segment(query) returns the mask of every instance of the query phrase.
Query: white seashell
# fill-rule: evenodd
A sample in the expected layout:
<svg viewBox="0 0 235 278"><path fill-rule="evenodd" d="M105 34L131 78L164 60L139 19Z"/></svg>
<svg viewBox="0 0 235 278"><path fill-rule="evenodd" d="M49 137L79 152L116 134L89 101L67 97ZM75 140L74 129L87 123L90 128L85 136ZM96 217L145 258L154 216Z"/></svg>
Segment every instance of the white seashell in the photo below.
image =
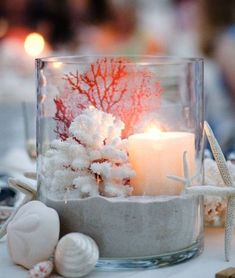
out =
<svg viewBox="0 0 235 278"><path fill-rule="evenodd" d="M37 264L29 271L29 278L44 278L49 277L49 276L53 270L53 263L50 261L45 261Z"/></svg>
<svg viewBox="0 0 235 278"><path fill-rule="evenodd" d="M8 249L11 257L14 263L21 265L28 269L32 268L36 264L39 262L48 260L53 253L55 247L58 241L59 235L59 218L57 212L53 209L48 207L41 202L37 201L31 201L20 208L17 212L13 219L8 225L7 229L8 237Z"/></svg>
<svg viewBox="0 0 235 278"><path fill-rule="evenodd" d="M61 238L56 248L55 255L55 266L58 273L63 276L70 278L77 277L81 277L89 273L94 268L99 256L99 252L98 247L94 240L88 236L80 233L70 233Z"/></svg>

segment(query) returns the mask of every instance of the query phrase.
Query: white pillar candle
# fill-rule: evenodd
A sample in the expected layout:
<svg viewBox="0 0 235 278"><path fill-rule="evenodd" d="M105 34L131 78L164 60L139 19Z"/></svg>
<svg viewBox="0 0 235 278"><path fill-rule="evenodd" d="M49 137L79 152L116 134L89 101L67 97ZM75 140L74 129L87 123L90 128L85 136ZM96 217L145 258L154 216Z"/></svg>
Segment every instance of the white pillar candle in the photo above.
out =
<svg viewBox="0 0 235 278"><path fill-rule="evenodd" d="M134 188L133 195L179 195L182 189L182 183L166 178L169 175L183 176L183 155L184 151L187 151L190 173L192 175L195 169L195 147L194 145L195 137L193 133L183 132L158 132L160 131L152 133L142 133L131 135L128 139L128 145L129 159L132 166L136 173L135 177L131 178L131 184Z"/></svg>

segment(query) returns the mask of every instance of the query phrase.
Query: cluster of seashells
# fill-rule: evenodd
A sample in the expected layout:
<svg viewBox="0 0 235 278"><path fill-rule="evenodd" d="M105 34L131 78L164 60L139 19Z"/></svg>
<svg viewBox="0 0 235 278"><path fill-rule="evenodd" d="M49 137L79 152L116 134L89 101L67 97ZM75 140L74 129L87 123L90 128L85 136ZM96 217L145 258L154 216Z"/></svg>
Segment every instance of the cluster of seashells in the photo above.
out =
<svg viewBox="0 0 235 278"><path fill-rule="evenodd" d="M14 263L29 269L29 278L44 278L49 277L54 267L60 275L70 278L77 277L83 277L93 270L99 257L99 252L98 247L94 240L88 236L80 233L71 233L66 235L59 240L59 234L60 226L58 214L54 209L48 207L41 202L37 201L31 201L20 208L14 217L12 221L8 224L7 231L8 236L7 241L9 253Z"/></svg>

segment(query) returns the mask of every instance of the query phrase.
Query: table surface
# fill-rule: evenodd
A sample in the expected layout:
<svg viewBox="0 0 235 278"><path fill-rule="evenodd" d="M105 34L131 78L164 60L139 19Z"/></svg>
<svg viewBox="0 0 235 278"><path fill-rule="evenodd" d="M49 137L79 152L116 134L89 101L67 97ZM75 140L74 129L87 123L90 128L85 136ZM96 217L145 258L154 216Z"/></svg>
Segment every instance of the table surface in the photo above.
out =
<svg viewBox="0 0 235 278"><path fill-rule="evenodd" d="M203 254L196 258L184 263L169 267L159 269L151 270L125 271L106 271L108 272L94 270L88 277L91 278L126 278L124 277L131 278L179 278L213 278L217 272L229 267L235 266L235 242L233 243L231 261L229 262L225 262L224 257L224 231L220 228L208 228L205 232L205 248ZM0 278L27 278L28 274L26 270L12 263L7 251L6 243L3 239L0 243ZM51 278L57 278L62 277L57 275L52 275Z"/></svg>

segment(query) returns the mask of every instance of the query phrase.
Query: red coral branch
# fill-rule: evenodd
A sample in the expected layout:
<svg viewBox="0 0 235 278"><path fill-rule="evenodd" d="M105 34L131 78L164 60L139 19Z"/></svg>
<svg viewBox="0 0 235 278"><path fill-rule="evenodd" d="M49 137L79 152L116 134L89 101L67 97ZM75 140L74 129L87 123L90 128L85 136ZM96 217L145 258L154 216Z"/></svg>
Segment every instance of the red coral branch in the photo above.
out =
<svg viewBox="0 0 235 278"><path fill-rule="evenodd" d="M54 118L57 122L56 129L54 130L59 136L62 140L66 140L68 138L69 132L68 130L72 120L73 120L72 114L68 112L68 110L61 99L58 97L54 99L54 100L56 107L56 112Z"/></svg>
<svg viewBox="0 0 235 278"><path fill-rule="evenodd" d="M122 136L126 137L133 132L133 128L145 112L150 111L159 105L159 97L162 92L162 90L159 82L155 83L153 82L151 74L148 69L137 69L132 65L128 67L128 61L121 58L110 58L112 59L103 58L90 65L89 69L84 73L70 73L64 76L68 90L62 96L58 97L54 100L56 105L56 113L54 118L57 123L56 132L63 141L68 137L68 129L72 120L78 115L87 107L92 106L119 117L125 124L125 129Z"/></svg>

